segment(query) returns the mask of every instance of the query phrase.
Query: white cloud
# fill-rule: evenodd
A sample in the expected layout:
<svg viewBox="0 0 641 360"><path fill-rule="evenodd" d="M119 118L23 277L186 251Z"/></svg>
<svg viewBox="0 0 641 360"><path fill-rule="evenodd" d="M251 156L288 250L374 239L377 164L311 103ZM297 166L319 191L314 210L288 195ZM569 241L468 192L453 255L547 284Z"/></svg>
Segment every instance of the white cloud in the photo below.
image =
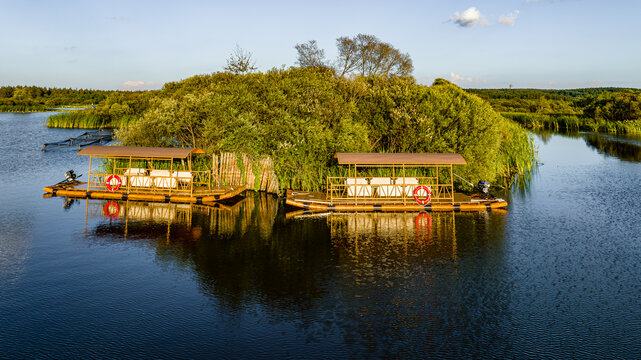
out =
<svg viewBox="0 0 641 360"><path fill-rule="evenodd" d="M519 10L514 10L514 11L505 15L499 17L498 22L501 24L509 26L513 26L519 14Z"/></svg>
<svg viewBox="0 0 641 360"><path fill-rule="evenodd" d="M449 76L449 80L454 83L459 84L459 85L463 83L470 84L476 83L477 84L482 83L486 83L486 80L482 80L477 78L474 78L469 76L465 76L451 72L450 72Z"/></svg>
<svg viewBox="0 0 641 360"><path fill-rule="evenodd" d="M450 80L453 82L471 82L474 80L470 77L465 77L461 75L451 72L450 71L449 77L450 75Z"/></svg>
<svg viewBox="0 0 641 360"><path fill-rule="evenodd" d="M450 18L454 23L462 27L472 27L478 25L487 25L487 22L485 18L476 7L471 7L461 13L455 12Z"/></svg>
<svg viewBox="0 0 641 360"><path fill-rule="evenodd" d="M129 80L121 84L120 89L125 90L146 90L155 89L160 88L158 87L156 82L150 81L133 81Z"/></svg>

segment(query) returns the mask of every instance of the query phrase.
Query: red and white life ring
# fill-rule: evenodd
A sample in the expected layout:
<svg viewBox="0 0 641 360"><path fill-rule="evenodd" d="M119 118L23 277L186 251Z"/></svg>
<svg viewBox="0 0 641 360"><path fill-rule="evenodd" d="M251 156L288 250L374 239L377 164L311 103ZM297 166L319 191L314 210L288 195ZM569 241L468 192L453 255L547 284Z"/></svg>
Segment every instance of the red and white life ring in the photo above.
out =
<svg viewBox="0 0 641 360"><path fill-rule="evenodd" d="M121 178L117 175L111 175L109 176L108 176L105 182L106 188L110 191L116 191L121 187L122 183L122 182ZM115 181L115 185L112 185L112 181Z"/></svg>
<svg viewBox="0 0 641 360"><path fill-rule="evenodd" d="M413 196L415 200L418 204L423 205L428 204L431 200L431 188L428 186L424 185L420 185L415 188L413 192ZM419 195L419 191L420 191L422 190L428 195L424 198L420 198Z"/></svg>
<svg viewBox="0 0 641 360"><path fill-rule="evenodd" d="M111 201L105 204L103 212L106 217L111 218L115 218L119 215L120 209L118 203Z"/></svg>
<svg viewBox="0 0 641 360"><path fill-rule="evenodd" d="M430 231L432 226L432 219L428 213L424 212L418 214L415 218L415 228L417 232L421 232L424 230Z"/></svg>

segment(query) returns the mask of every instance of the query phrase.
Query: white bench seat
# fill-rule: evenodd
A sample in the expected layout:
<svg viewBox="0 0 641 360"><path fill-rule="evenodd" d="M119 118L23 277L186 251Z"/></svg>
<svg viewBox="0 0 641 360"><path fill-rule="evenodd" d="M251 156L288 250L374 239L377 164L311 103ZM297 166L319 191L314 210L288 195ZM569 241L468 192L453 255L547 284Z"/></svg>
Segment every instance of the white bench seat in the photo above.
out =
<svg viewBox="0 0 641 360"><path fill-rule="evenodd" d="M397 178L394 183L405 189L404 190L405 196L413 196L414 189L418 186L419 182L417 178L415 177L407 177L403 178Z"/></svg>
<svg viewBox="0 0 641 360"><path fill-rule="evenodd" d="M123 186L145 186L146 181L141 179L134 181L134 177L142 177L142 178L146 177L146 169L140 168L128 168L123 172L122 183ZM133 183L134 182L138 185L134 185ZM148 184L147 187L151 185Z"/></svg>
<svg viewBox="0 0 641 360"><path fill-rule="evenodd" d="M401 196L402 192L401 188L397 185L393 185L392 179L388 177L376 177L369 180L372 187L376 188L376 192L377 196L382 197L394 197Z"/></svg>
<svg viewBox="0 0 641 360"><path fill-rule="evenodd" d="M372 187L368 184L367 179L363 178L347 178L345 181L348 196L352 197L356 196L361 197L370 197L372 193Z"/></svg>
<svg viewBox="0 0 641 360"><path fill-rule="evenodd" d="M184 184L188 184L192 182L192 173L188 171L175 171L174 173L173 171L173 176L177 179L178 183L182 185Z"/></svg>
<svg viewBox="0 0 641 360"><path fill-rule="evenodd" d="M158 188L177 188L177 181L175 177L172 177L171 171L167 170L150 170L150 176L153 180L154 185Z"/></svg>

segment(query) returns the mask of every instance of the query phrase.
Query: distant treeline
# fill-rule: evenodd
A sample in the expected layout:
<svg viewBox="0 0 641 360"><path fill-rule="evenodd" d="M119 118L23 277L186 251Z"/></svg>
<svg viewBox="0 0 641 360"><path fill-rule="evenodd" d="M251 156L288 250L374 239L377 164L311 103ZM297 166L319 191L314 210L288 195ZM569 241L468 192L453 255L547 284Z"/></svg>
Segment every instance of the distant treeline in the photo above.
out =
<svg viewBox="0 0 641 360"><path fill-rule="evenodd" d="M525 126L532 128L538 127L559 130L579 130L602 131L620 133L638 133L641 126L641 93L640 89L618 88L589 88L585 89L555 90L529 89L468 89L467 91L476 95L488 101L494 109Z"/></svg>
<svg viewBox="0 0 641 360"><path fill-rule="evenodd" d="M30 86L4 86L0 88L0 111L9 112L44 111L45 109L63 106L89 106L92 104L99 104L115 91L90 90L82 89L65 89Z"/></svg>
<svg viewBox="0 0 641 360"><path fill-rule="evenodd" d="M107 97L93 108L85 110L73 111L63 113L50 116L47 123L50 127L73 128L117 128L137 119L145 112L156 95L159 91L115 91L110 93Z"/></svg>
<svg viewBox="0 0 641 360"><path fill-rule="evenodd" d="M55 127L69 127L86 128L117 127L139 117L147 108L150 100L157 91L113 91L78 89L65 89L30 86L5 86L0 88L0 112L23 112L46 111L53 108L68 107L78 107L83 108L87 110L74 110L61 114L54 115L49 118L48 125Z"/></svg>

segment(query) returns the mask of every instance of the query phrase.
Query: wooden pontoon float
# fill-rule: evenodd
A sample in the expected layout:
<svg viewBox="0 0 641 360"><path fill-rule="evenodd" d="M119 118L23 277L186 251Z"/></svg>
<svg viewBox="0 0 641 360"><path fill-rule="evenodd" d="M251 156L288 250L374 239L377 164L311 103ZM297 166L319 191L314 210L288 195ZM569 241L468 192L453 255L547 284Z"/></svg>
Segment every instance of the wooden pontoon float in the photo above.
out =
<svg viewBox="0 0 641 360"><path fill-rule="evenodd" d="M192 168L192 154L203 154L203 150L187 148L168 148L105 146L93 145L80 150L77 155L89 155L89 168L86 182L76 180L73 172L67 174L67 179L55 185L44 187L44 191L56 196L120 200L186 203L209 203L234 197L246 190L246 185L238 186L220 186L209 171L197 171ZM96 170L91 168L96 162L100 163Z"/></svg>
<svg viewBox="0 0 641 360"><path fill-rule="evenodd" d="M394 154L374 153L339 153L335 155L339 164L348 166L348 177L327 177L326 193L294 191L288 190L286 194L286 204L313 211L347 211L351 212L368 211L483 211L507 207L507 202L502 199L490 197L476 197L454 192L453 177L453 165L465 165L466 162L461 155L452 153L398 153ZM364 168L378 168L391 168L392 177L358 176L358 170ZM406 176L406 171L411 174L420 172L426 176Z"/></svg>

